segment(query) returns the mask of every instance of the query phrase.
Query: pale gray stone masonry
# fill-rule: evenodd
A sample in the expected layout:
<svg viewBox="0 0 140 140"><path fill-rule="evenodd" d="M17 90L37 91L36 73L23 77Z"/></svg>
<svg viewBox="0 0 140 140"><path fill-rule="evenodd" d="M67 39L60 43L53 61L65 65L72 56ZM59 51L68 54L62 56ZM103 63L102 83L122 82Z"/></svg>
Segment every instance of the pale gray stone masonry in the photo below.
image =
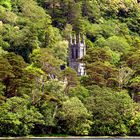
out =
<svg viewBox="0 0 140 140"><path fill-rule="evenodd" d="M70 34L69 45L69 66L75 70L77 72L78 76L81 76L86 75L85 68L85 64L80 61L83 57L84 56L86 55L86 46L84 38L84 36L81 37L80 34L78 35L71 36Z"/></svg>

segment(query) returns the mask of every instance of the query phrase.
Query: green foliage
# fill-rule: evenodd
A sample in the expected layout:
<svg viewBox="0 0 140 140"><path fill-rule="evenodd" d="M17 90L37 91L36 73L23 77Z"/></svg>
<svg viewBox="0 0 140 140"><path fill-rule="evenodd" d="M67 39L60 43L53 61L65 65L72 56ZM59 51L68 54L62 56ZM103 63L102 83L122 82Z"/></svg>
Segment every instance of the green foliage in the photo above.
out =
<svg viewBox="0 0 140 140"><path fill-rule="evenodd" d="M4 102L3 101L5 100L4 94L5 86L1 81L0 83L0 104Z"/></svg>
<svg viewBox="0 0 140 140"><path fill-rule="evenodd" d="M1 0L0 2L0 6L1 5L6 8L10 10L11 10L12 6L11 8L12 3L11 5L11 0Z"/></svg>
<svg viewBox="0 0 140 140"><path fill-rule="evenodd" d="M76 97L74 97L69 99L63 103L62 108L59 113L59 118L60 120L65 122L65 126L67 131L68 131L69 134L86 135L88 135L90 129L90 125L93 123L90 121L90 114L79 99Z"/></svg>
<svg viewBox="0 0 140 140"><path fill-rule="evenodd" d="M139 22L140 12L140 7L136 0L47 0L0 0L0 136L19 136L33 134L47 134L60 133L72 135L133 135L140 135L140 123L139 125L140 116L139 103L133 103L134 101L139 102L140 98L140 26ZM78 77L76 72L72 69L68 67L61 71L60 66L67 64L68 48L68 42L70 34L79 34L84 35L86 44L86 56L80 60L86 64L86 75L82 77Z"/></svg>
<svg viewBox="0 0 140 140"><path fill-rule="evenodd" d="M55 116L57 114L55 114L57 110L57 104L56 104L53 102L49 102L45 101L39 108L40 109L40 113L43 115L43 119L45 123L45 125L50 127L51 126L55 126L56 125Z"/></svg>
<svg viewBox="0 0 140 140"><path fill-rule="evenodd" d="M77 74L74 70L70 68L66 68L63 72L63 74L62 74L65 79L66 77L67 82L66 85L65 92L68 93L70 88L73 87L77 86L79 83L78 79Z"/></svg>
<svg viewBox="0 0 140 140"><path fill-rule="evenodd" d="M34 124L37 123L43 123L42 116L33 106L30 106L30 103L28 99L29 98L25 99L17 97L15 97L8 99L6 102L1 105L0 110L0 129L0 134L1 136L6 135L17 136L28 135L31 131L32 128L34 128Z"/></svg>
<svg viewBox="0 0 140 140"><path fill-rule="evenodd" d="M40 48L38 49L34 49L34 50L30 57L32 61L34 66L40 68L47 74L51 76L53 74L59 75L60 72L59 71L60 64L61 64L64 62L56 56L58 56L58 54L54 54L54 50L53 50L50 48Z"/></svg>
<svg viewBox="0 0 140 140"><path fill-rule="evenodd" d="M129 83L131 88L132 88L134 93L138 93L139 92L140 80L140 76L135 76L137 77L132 78Z"/></svg>
<svg viewBox="0 0 140 140"><path fill-rule="evenodd" d="M12 68L7 59L1 56L0 63L0 79L1 81L7 79L9 77L14 77L14 75L12 73Z"/></svg>
<svg viewBox="0 0 140 140"><path fill-rule="evenodd" d="M136 112L136 114L133 119L132 119L130 123L131 123L131 132L133 136L135 133L135 135L139 135L140 133L140 123L139 125L140 113L138 112Z"/></svg>
<svg viewBox="0 0 140 140"><path fill-rule="evenodd" d="M3 95L4 95L4 91L5 87L1 82L0 85L0 96Z"/></svg>
<svg viewBox="0 0 140 140"><path fill-rule="evenodd" d="M17 55L13 53L9 53L4 56L6 58L1 59L1 68L0 66L1 71L0 75L0 79L4 84L6 87L5 91L5 95L6 97L19 96L23 94L23 93L26 94L30 89L30 84L28 80L29 80L28 73L26 73L24 69L26 66L26 65L22 57L21 56L17 56Z"/></svg>
<svg viewBox="0 0 140 140"><path fill-rule="evenodd" d="M129 134L129 120L131 119L132 115L132 109L133 107L132 100L129 96L125 91L119 92L115 92L110 89L106 88L100 88L96 86L92 86L94 87L90 87L90 92L91 96L86 99L86 105L88 109L92 112L93 120L93 125L91 130L91 134L98 135L125 135Z"/></svg>
<svg viewBox="0 0 140 140"><path fill-rule="evenodd" d="M100 86L106 86L113 87L111 86L116 87L118 86L118 71L114 66L109 64L110 63L97 62L93 62L95 63L92 63L88 65L87 66L87 74L90 76L86 77L89 79L86 79L85 85L89 86L90 85L96 84Z"/></svg>
<svg viewBox="0 0 140 140"><path fill-rule="evenodd" d="M0 5L0 15L1 21L5 22L3 23L8 23L12 24L12 25L16 23L17 19L17 15L14 13L8 10Z"/></svg>
<svg viewBox="0 0 140 140"><path fill-rule="evenodd" d="M68 94L69 94L70 97L75 97L75 96L79 98L83 103L84 101L84 100L87 96L88 98L89 93L87 89L85 87L81 86L76 86L78 87L71 88Z"/></svg>
<svg viewBox="0 0 140 140"><path fill-rule="evenodd" d="M107 44L106 45L110 47L113 51L116 51L125 53L130 50L130 47L126 40L121 37L111 36L113 37L108 38L107 40Z"/></svg>
<svg viewBox="0 0 140 140"><path fill-rule="evenodd" d="M121 54L116 51L112 51L109 47L105 47L106 50L111 57L110 63L116 65L120 62L121 56Z"/></svg>
<svg viewBox="0 0 140 140"><path fill-rule="evenodd" d="M127 62L128 66L129 66L133 69L137 71L139 71L140 65L140 56L139 58L140 54L140 50L136 50L138 51L133 53L129 56L128 57Z"/></svg>

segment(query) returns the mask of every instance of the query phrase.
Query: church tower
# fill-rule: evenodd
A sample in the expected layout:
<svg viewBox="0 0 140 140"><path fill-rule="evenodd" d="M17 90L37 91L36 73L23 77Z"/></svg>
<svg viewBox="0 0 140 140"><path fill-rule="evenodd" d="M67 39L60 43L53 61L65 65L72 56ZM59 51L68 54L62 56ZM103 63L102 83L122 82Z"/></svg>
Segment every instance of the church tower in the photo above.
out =
<svg viewBox="0 0 140 140"><path fill-rule="evenodd" d="M83 35L81 38L80 34L78 35L71 36L70 34L69 45L69 66L75 70L77 72L78 76L82 76L86 74L85 69L85 64L79 61L81 60L86 53L86 47L84 37Z"/></svg>

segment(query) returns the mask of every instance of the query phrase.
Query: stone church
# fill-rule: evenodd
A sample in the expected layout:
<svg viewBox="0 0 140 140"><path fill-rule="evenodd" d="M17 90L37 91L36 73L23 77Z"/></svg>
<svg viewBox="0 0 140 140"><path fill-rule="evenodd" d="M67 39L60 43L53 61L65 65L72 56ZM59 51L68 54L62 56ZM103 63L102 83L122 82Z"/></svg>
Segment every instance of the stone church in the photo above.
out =
<svg viewBox="0 0 140 140"><path fill-rule="evenodd" d="M81 60L86 53L86 46L84 38L84 36L80 36L80 34L78 35L71 36L70 34L69 45L69 61L68 59L69 67L73 68L77 73L79 77L80 76L86 75L85 66L86 65L82 62L81 61Z"/></svg>

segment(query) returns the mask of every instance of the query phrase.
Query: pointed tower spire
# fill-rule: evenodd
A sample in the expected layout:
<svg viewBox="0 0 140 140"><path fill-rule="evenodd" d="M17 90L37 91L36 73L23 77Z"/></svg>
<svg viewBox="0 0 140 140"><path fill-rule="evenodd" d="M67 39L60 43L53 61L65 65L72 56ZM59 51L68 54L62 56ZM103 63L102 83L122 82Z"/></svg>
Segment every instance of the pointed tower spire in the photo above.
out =
<svg viewBox="0 0 140 140"><path fill-rule="evenodd" d="M85 46L85 41L84 34L82 36L82 42Z"/></svg>
<svg viewBox="0 0 140 140"><path fill-rule="evenodd" d="M81 41L80 32L78 35L78 42L80 45Z"/></svg>
<svg viewBox="0 0 140 140"><path fill-rule="evenodd" d="M73 44L72 39L72 35L70 33L69 38L69 42L71 46Z"/></svg>
<svg viewBox="0 0 140 140"><path fill-rule="evenodd" d="M74 33L74 44L76 44L76 35Z"/></svg>
<svg viewBox="0 0 140 140"><path fill-rule="evenodd" d="M85 69L85 63L84 63L81 61L84 56L85 54L86 56L86 46L85 44L84 35L83 35L79 33L76 33L71 36L73 37L70 37L69 53L69 60L68 58L69 62L68 63L70 67L74 69L77 73L78 76L82 76L86 74Z"/></svg>

